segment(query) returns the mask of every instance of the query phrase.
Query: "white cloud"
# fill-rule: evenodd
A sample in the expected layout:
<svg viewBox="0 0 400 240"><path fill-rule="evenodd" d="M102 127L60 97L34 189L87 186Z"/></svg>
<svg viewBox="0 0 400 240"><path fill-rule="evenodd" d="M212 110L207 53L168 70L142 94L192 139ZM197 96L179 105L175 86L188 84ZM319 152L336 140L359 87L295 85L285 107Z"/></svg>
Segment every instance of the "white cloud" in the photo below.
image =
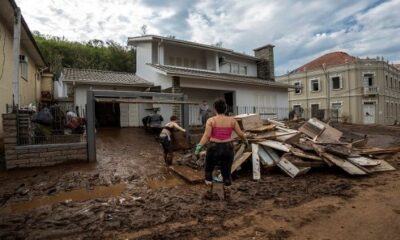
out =
<svg viewBox="0 0 400 240"><path fill-rule="evenodd" d="M251 54L253 48L269 43L275 44L276 74L282 74L326 52L341 50L357 56L366 57L382 56L393 61L400 61L400 19L398 15L400 0L383 1L371 0L348 1L344 0L329 1L303 0L292 1L274 0L263 1L255 0L235 0L225 1L205 0L201 1L179 0L164 1L160 0L87 0L83 1L75 0L17 0L31 29L47 34L65 37L72 40L112 39L125 44L127 36L140 35L140 27L144 24L148 25L149 34L174 35L179 38L212 44L222 40L224 47Z"/></svg>

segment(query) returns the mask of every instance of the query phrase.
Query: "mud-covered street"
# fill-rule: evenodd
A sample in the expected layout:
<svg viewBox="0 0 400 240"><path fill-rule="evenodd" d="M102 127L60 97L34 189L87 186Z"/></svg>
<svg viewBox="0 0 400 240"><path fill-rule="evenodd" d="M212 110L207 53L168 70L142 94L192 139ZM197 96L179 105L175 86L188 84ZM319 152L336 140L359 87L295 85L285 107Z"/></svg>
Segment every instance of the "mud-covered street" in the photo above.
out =
<svg viewBox="0 0 400 240"><path fill-rule="evenodd" d="M206 188L202 184L190 185L169 171L164 165L161 148L153 136L144 134L143 129L128 128L99 129L96 137L98 162L90 164L72 164L36 169L13 170L0 173L0 239L270 239L397 239L400 233L400 171L383 172L363 177L350 177L337 168L314 169L309 174L292 179L280 171L263 171L260 182L251 181L250 173L244 170L235 175L231 199L227 201L211 201L202 198ZM370 146L385 146L400 145L400 128L392 127L371 127L356 125L341 125L337 127L345 133L345 137L368 135ZM384 158L397 169L400 167L400 154Z"/></svg>

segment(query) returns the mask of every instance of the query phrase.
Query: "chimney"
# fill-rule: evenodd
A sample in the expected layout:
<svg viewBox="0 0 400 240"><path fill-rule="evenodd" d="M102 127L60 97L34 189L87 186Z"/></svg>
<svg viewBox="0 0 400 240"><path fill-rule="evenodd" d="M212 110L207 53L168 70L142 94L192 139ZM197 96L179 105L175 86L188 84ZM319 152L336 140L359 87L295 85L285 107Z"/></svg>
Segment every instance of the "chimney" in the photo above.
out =
<svg viewBox="0 0 400 240"><path fill-rule="evenodd" d="M256 58L259 58L259 61L257 63L257 77L262 79L274 81L274 55L273 51L274 45L269 44L264 46L254 49L254 54Z"/></svg>

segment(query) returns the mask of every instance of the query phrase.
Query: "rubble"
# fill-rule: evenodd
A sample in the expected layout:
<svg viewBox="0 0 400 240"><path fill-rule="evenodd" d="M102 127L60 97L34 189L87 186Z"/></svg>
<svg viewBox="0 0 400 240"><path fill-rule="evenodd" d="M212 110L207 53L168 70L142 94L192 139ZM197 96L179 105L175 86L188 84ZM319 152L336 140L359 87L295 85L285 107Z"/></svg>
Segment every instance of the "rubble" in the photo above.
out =
<svg viewBox="0 0 400 240"><path fill-rule="evenodd" d="M400 151L400 147L382 148L371 148L365 147L368 141L368 137L354 141L351 138L349 142L343 137L343 132L315 118L310 119L307 121L302 121L300 126L292 121L288 124L275 120L271 120L263 121L258 114L244 114L233 117L237 120L243 131L245 131L248 139L251 143L251 148L245 149L244 144L240 144L238 137L233 144L236 144L234 161L232 167L232 172L237 171L243 163L249 160L251 155L252 175L254 180L260 180L262 169L276 167L280 169L292 178L308 173L311 169L317 169L327 167L337 167L341 169L349 175L367 175L375 172L396 170L395 168L385 161L381 159L375 159L384 154L392 154ZM200 165L204 165L204 159L201 164L198 160L194 165L200 170ZM298 130L288 127L293 125L299 128ZM188 154L186 158L191 159L194 155ZM186 161L186 165L193 167L193 164L187 164L191 161Z"/></svg>

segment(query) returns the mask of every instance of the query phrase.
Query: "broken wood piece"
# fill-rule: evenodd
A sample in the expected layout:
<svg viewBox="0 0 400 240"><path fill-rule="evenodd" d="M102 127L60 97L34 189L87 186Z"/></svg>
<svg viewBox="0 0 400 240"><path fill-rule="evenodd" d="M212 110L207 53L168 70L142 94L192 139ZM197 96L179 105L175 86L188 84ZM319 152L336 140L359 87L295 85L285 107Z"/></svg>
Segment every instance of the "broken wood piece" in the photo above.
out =
<svg viewBox="0 0 400 240"><path fill-rule="evenodd" d="M238 150L235 154L234 157L234 161L240 157L243 153L245 149L245 144L241 144Z"/></svg>
<svg viewBox="0 0 400 240"><path fill-rule="evenodd" d="M387 162L384 160L380 160L381 163L379 165L368 167L366 165L365 169L366 167L369 171L370 172L377 172L390 171L397 170Z"/></svg>
<svg viewBox="0 0 400 240"><path fill-rule="evenodd" d="M367 174L366 172L357 166L352 163L334 155L329 153L327 153L323 150L319 150L320 153L322 157L335 165L341 168L348 173L352 175L363 175Z"/></svg>
<svg viewBox="0 0 400 240"><path fill-rule="evenodd" d="M324 147L326 152L346 158L350 156L352 153L350 149L344 146L338 145L328 145Z"/></svg>
<svg viewBox="0 0 400 240"><path fill-rule="evenodd" d="M291 177L293 178L300 175L307 173L311 168L310 167L300 168L297 167L289 161L286 157L287 154L284 154L281 158L279 162L277 164L278 167Z"/></svg>
<svg viewBox="0 0 400 240"><path fill-rule="evenodd" d="M280 159L273 149L265 146L261 146L260 144L259 148L258 153L259 154L261 163L266 166L274 166Z"/></svg>
<svg viewBox="0 0 400 240"><path fill-rule="evenodd" d="M361 156L359 157L349 157L348 159L352 161L353 162L355 162L360 165L365 167L372 166L376 166L380 164L381 164L382 160L376 160Z"/></svg>
<svg viewBox="0 0 400 240"><path fill-rule="evenodd" d="M195 183L202 182L204 179L204 175L202 172L183 165L173 165L175 166L170 166L169 169L187 181L191 183Z"/></svg>
<svg viewBox="0 0 400 240"><path fill-rule="evenodd" d="M323 161L322 158L316 155L311 153L307 153L303 151L300 149L292 147L290 150L291 153L296 156L302 158L318 161Z"/></svg>
<svg viewBox="0 0 400 240"><path fill-rule="evenodd" d="M263 122L259 114L242 114L234 117L235 119L240 120L240 123L243 130L245 131L261 127L263 126Z"/></svg>
<svg viewBox="0 0 400 240"><path fill-rule="evenodd" d="M366 149L361 151L360 154L367 155L371 155L384 154L400 152L400 146L396 146L398 147L382 148L378 148Z"/></svg>
<svg viewBox="0 0 400 240"><path fill-rule="evenodd" d="M270 131L274 129L275 129L276 125L272 124L268 124L270 125L264 125L260 127L248 130L251 132L259 132Z"/></svg>
<svg viewBox="0 0 400 240"><path fill-rule="evenodd" d="M272 119L268 119L268 123L269 121L272 125L273 124L277 126L281 126L283 127L286 125L283 123Z"/></svg>
<svg viewBox="0 0 400 240"><path fill-rule="evenodd" d="M270 147L274 149L286 152L289 152L291 147L289 144L287 144L272 140L266 140L258 143L264 146Z"/></svg>
<svg viewBox="0 0 400 240"><path fill-rule="evenodd" d="M306 161L294 155L290 154L285 154L285 158L297 167L303 168L304 167L309 167L314 168L323 167L327 166L327 164L321 160L322 161Z"/></svg>
<svg viewBox="0 0 400 240"><path fill-rule="evenodd" d="M250 152L245 152L233 162L231 169L231 173L232 173L238 169L245 161L249 159L249 157L253 154Z"/></svg>
<svg viewBox="0 0 400 240"><path fill-rule="evenodd" d="M253 176L253 180L258 180L261 178L260 167L260 158L258 152L259 154L259 145L257 144L251 144L252 150L252 162Z"/></svg>
<svg viewBox="0 0 400 240"><path fill-rule="evenodd" d="M335 142L339 142L339 140L342 136L343 134L342 132L315 118L311 118L313 119L310 119L299 128L299 131L303 133L312 139L316 142L328 143Z"/></svg>
<svg viewBox="0 0 400 240"><path fill-rule="evenodd" d="M368 142L368 138L366 137L363 139L357 140L353 142L350 144L352 148L353 147L360 148L365 146Z"/></svg>

